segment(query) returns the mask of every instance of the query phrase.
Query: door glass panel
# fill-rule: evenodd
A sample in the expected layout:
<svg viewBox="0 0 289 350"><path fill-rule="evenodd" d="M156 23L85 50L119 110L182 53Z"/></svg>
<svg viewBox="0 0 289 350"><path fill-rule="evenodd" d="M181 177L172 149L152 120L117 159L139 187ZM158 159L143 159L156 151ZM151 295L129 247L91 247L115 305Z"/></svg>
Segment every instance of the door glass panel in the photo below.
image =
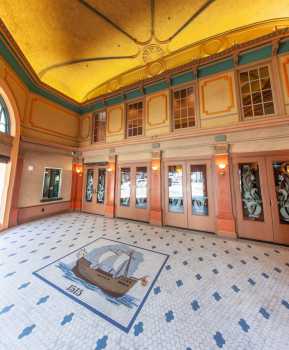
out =
<svg viewBox="0 0 289 350"><path fill-rule="evenodd" d="M148 182L147 171L147 167L137 167L136 170L136 208L143 208L143 209L147 208L147 190Z"/></svg>
<svg viewBox="0 0 289 350"><path fill-rule="evenodd" d="M263 206L260 183L259 170L258 163L252 162L253 163L239 164L240 184L242 201L243 217L246 220L260 221L264 221L264 217Z"/></svg>
<svg viewBox="0 0 289 350"><path fill-rule="evenodd" d="M106 170L105 168L102 168L98 169L98 176L97 193L97 197L96 199L98 204L104 204L105 196L105 182Z"/></svg>
<svg viewBox="0 0 289 350"><path fill-rule="evenodd" d="M169 205L168 207L170 212L173 212L180 213L184 212L183 195L183 184L182 180L183 176L183 169L181 165L177 165L175 166L168 166L168 189Z"/></svg>
<svg viewBox="0 0 289 350"><path fill-rule="evenodd" d="M285 224L289 224L289 161L281 162L273 162L273 167L275 183L276 194L278 206L279 217L280 223Z"/></svg>
<svg viewBox="0 0 289 350"><path fill-rule="evenodd" d="M121 168L121 172L120 187L120 206L128 207L130 206L131 186L131 173L130 168Z"/></svg>
<svg viewBox="0 0 289 350"><path fill-rule="evenodd" d="M93 179L94 173L93 169L88 169L87 172L86 190L86 200L87 202L91 202L92 201L93 191Z"/></svg>
<svg viewBox="0 0 289 350"><path fill-rule="evenodd" d="M206 169L206 165L191 165L190 169L191 171L191 187L192 215L199 215L208 216L208 201L207 182Z"/></svg>

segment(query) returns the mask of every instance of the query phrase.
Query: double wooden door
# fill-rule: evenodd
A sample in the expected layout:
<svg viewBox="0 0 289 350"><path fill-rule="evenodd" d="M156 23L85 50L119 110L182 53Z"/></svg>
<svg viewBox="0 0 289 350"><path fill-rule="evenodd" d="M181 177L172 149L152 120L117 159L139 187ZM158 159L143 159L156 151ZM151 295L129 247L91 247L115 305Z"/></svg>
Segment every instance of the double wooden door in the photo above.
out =
<svg viewBox="0 0 289 350"><path fill-rule="evenodd" d="M238 157L233 160L235 190L236 196L237 230L240 237L276 242L276 243L289 244L289 155L284 155Z"/></svg>
<svg viewBox="0 0 289 350"><path fill-rule="evenodd" d="M215 227L212 175L212 160L205 160L179 161L168 161L164 163L164 194L163 199L165 211L164 220L166 225L176 226L198 230L213 232Z"/></svg>
<svg viewBox="0 0 289 350"><path fill-rule="evenodd" d="M106 171L107 171L105 166L100 166L94 165L92 166L86 165L84 169L84 175L85 177L83 195L83 201L82 210L90 213L94 213L104 215L105 204L106 198Z"/></svg>
<svg viewBox="0 0 289 350"><path fill-rule="evenodd" d="M150 184L150 170L149 163L145 163L125 164L118 164L116 191L116 216L141 221L149 221L149 208L150 202L149 198Z"/></svg>

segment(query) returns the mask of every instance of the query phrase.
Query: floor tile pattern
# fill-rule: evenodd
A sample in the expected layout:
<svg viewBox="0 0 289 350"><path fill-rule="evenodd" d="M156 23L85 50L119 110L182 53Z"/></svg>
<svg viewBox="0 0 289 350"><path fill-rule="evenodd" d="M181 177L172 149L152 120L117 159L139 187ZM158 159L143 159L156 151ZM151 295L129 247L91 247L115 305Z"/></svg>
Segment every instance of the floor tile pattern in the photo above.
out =
<svg viewBox="0 0 289 350"><path fill-rule="evenodd" d="M98 216L80 213L70 213L36 221L10 229L0 236L0 350L7 350L53 350L88 350L151 350L191 350L196 349L207 350L220 349L241 350L268 349L285 350L289 348L289 248L243 240L231 240L218 238L214 235L164 227L160 228L141 223L118 219L109 219ZM162 252L170 255L168 261L130 331L126 334L34 276L32 272L92 241L99 237L105 237L141 247Z"/></svg>

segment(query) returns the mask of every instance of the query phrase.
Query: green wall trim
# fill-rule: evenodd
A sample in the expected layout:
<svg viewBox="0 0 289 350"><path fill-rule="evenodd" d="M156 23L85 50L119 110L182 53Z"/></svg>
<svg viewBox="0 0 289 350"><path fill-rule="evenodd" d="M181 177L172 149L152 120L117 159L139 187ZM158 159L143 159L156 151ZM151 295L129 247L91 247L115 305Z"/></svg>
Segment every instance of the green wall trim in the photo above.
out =
<svg viewBox="0 0 289 350"><path fill-rule="evenodd" d="M155 84L144 87L145 93L146 94L154 93L168 88L169 87L169 83L165 81L162 81Z"/></svg>
<svg viewBox="0 0 289 350"><path fill-rule="evenodd" d="M31 92L35 93L52 101L76 113L80 113L82 107L75 103L71 102L64 99L51 92L44 88L40 87L34 82L26 71L18 61L12 53L10 49L8 48L8 44L3 37L0 37L0 54L11 67L18 76Z"/></svg>
<svg viewBox="0 0 289 350"><path fill-rule="evenodd" d="M154 84L150 85L144 87L144 92L138 89L133 90L128 92L124 95L118 95L103 101L96 101L81 105L76 102L72 102L62 97L45 87L39 86L33 79L22 64L17 58L5 37L0 32L0 54L31 92L35 93L72 111L81 115L87 113L105 108L105 107L114 105L136 98L163 90L168 89L170 85L168 81L160 81ZM233 58L230 58L211 65L199 68L195 77L192 71L189 71L172 76L170 80L172 86L174 86L195 80L196 78L200 78L224 71L230 70L234 68L234 63ZM256 50L241 54L239 57L239 64L242 65L271 57L272 53L272 44ZM289 40L280 43L278 54L289 52Z"/></svg>
<svg viewBox="0 0 289 350"><path fill-rule="evenodd" d="M192 71L188 71L190 72L186 72L182 74L181 74L171 77L171 85L173 86L181 84L195 80L196 78L193 73Z"/></svg>
<svg viewBox="0 0 289 350"><path fill-rule="evenodd" d="M116 96L112 98L105 100L105 102L104 102L106 106L110 106L121 103L124 101L124 96L122 95L118 95L120 96Z"/></svg>
<svg viewBox="0 0 289 350"><path fill-rule="evenodd" d="M265 59L272 56L272 45L270 45L261 48L257 50L251 51L240 55L238 63L239 65L246 64L260 60Z"/></svg>
<svg viewBox="0 0 289 350"><path fill-rule="evenodd" d="M203 77L218 73L223 71L230 70L234 68L234 62L232 58L231 58L224 61L219 62L215 64L201 68L198 69L197 74L199 78L203 78Z"/></svg>
<svg viewBox="0 0 289 350"><path fill-rule="evenodd" d="M289 41L283 41L285 42L281 42L279 47L278 54L280 54L284 53L289 52Z"/></svg>
<svg viewBox="0 0 289 350"><path fill-rule="evenodd" d="M129 100L137 98L144 96L144 93L142 92L138 89L134 90L133 90L126 93L125 96L126 99Z"/></svg>

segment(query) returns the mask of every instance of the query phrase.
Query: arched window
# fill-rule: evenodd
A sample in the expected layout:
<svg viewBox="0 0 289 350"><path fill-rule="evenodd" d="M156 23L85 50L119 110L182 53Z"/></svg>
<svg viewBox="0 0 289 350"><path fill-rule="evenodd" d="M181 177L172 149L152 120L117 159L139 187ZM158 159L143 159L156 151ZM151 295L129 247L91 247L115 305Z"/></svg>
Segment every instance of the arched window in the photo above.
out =
<svg viewBox="0 0 289 350"><path fill-rule="evenodd" d="M7 133L11 132L10 131L10 122L7 108L5 103L1 95L0 97L0 132Z"/></svg>

